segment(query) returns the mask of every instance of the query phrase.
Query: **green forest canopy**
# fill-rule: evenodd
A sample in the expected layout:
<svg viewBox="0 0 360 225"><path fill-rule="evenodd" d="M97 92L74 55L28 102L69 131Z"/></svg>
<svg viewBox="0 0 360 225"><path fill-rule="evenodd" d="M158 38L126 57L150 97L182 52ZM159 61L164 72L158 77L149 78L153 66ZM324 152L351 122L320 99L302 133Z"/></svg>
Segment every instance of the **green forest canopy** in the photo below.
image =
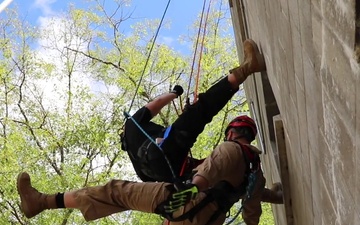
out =
<svg viewBox="0 0 360 225"><path fill-rule="evenodd" d="M131 33L121 33L122 22L129 18L122 18L121 10L127 10L121 3L112 11L106 11L98 1L88 1L88 9L78 9L70 6L67 13L61 18L55 17L47 21L44 27L33 27L15 10L6 10L3 18L0 22L1 29L0 44L0 84L1 116L0 156L1 166L0 207L1 211L0 224L86 224L79 211L67 210L56 210L43 213L30 220L26 219L19 210L19 199L16 189L15 179L19 172L26 171L31 175L34 186L41 191L48 193L61 192L88 186L102 184L112 179L138 180L125 152L121 150L119 138L124 121L124 110L132 112L142 106L161 93L169 91L176 84L180 84L192 94L194 90L194 77L190 77L193 56L183 55L165 44L156 44L149 58L149 66L145 66L154 35L160 20L145 20L133 25ZM217 6L226 2L216 1L209 16L200 67L197 63L196 70L200 68L199 92L204 91L230 69L239 64L231 28L231 22L227 11ZM243 91L240 91L206 128L193 148L193 155L200 158L206 157L214 147L222 140L224 125L234 116L248 111ZM159 224L161 220L160 216L129 211L92 222L90 224ZM154 120L164 125L173 122L177 116L174 105L168 105ZM195 44L199 23L197 19L191 28L193 33L178 39ZM186 101L175 101L178 112ZM137 93L134 93L142 75L144 75ZM170 27L169 23L161 29Z"/></svg>

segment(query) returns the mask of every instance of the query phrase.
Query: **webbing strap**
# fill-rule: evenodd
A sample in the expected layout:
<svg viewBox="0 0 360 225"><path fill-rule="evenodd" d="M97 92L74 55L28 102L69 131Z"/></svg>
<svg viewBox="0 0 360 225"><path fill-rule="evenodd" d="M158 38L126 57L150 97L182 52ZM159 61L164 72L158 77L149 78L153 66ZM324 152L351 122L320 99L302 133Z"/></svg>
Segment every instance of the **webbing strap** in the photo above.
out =
<svg viewBox="0 0 360 225"><path fill-rule="evenodd" d="M243 207L246 201L250 198L255 186L257 178L255 174L260 168L260 160L259 156L255 156L253 160L250 160L248 155L249 151L249 147L246 146L234 141L235 143L239 144L242 150L244 158L246 165L248 165L246 170L245 175L247 178L247 184L245 188L245 197L242 201L241 206L237 213L236 214L231 220L226 223L226 225L229 225L239 216L243 209ZM256 168L252 168L254 163L258 163L257 164Z"/></svg>
<svg viewBox="0 0 360 225"><path fill-rule="evenodd" d="M167 137L168 137L170 132L172 128L171 124L170 126L167 127L165 131L163 136L163 140L157 145L161 146L162 146L162 145ZM187 158L185 158L182 164L182 166L179 176L181 179L184 173L184 171L188 163L187 160ZM191 163L193 163L191 159L190 162Z"/></svg>
<svg viewBox="0 0 360 225"><path fill-rule="evenodd" d="M165 133L164 131L163 140L157 145L162 146L163 143L168 136L172 128L171 124L170 126L166 128Z"/></svg>

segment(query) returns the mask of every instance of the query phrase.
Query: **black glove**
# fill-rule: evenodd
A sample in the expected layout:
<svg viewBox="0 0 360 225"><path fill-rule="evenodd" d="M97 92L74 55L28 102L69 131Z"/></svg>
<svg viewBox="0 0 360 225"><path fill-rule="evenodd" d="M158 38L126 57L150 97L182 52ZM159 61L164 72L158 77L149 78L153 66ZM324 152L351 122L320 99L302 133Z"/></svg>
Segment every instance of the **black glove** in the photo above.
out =
<svg viewBox="0 0 360 225"><path fill-rule="evenodd" d="M199 191L196 185L189 183L190 184L186 184L182 185L181 189L171 195L170 199L166 205L164 206L165 212L170 213L171 213L177 210L181 207L186 205L188 203L195 198Z"/></svg>
<svg viewBox="0 0 360 225"><path fill-rule="evenodd" d="M184 91L182 87L179 85L175 85L173 89L170 93L174 93L178 96L182 95Z"/></svg>

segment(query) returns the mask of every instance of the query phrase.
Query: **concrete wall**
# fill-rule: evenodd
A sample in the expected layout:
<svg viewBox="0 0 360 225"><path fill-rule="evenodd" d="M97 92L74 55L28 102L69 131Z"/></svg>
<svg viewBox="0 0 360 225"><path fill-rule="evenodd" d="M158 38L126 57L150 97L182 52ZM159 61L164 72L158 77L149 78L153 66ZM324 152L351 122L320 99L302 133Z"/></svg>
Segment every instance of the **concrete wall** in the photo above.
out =
<svg viewBox="0 0 360 225"><path fill-rule="evenodd" d="M256 74L246 81L244 85L249 103L252 105L252 113L256 118L262 131L258 143L264 145L263 164L268 184L283 179L289 179L289 185L284 187L287 194L286 205L274 206L274 210L277 224L316 225L339 225L360 224L360 59L360 21L360 4L360 0L229 0L239 55L242 60L242 41L249 37L257 42L265 57L268 72ZM279 148L276 140L278 135L274 129L273 116L278 114L283 126L285 147ZM286 152L287 166L278 158L282 151ZM281 175L285 169L288 173L288 177Z"/></svg>

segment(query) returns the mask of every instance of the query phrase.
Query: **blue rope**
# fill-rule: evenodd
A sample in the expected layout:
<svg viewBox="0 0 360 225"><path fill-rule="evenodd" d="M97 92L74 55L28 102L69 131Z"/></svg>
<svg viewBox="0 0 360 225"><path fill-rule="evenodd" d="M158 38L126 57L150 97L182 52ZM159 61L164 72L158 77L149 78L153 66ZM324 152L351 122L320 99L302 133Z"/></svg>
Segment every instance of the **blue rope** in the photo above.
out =
<svg viewBox="0 0 360 225"><path fill-rule="evenodd" d="M171 0L168 0L168 2L165 8L165 10L163 14L160 22L155 35L148 55L143 69L142 74L136 88L134 96L132 100L128 111L130 112L136 96L143 78L145 73L146 68L150 59L150 56L152 52L157 38L161 27L168 9L170 4Z"/></svg>

